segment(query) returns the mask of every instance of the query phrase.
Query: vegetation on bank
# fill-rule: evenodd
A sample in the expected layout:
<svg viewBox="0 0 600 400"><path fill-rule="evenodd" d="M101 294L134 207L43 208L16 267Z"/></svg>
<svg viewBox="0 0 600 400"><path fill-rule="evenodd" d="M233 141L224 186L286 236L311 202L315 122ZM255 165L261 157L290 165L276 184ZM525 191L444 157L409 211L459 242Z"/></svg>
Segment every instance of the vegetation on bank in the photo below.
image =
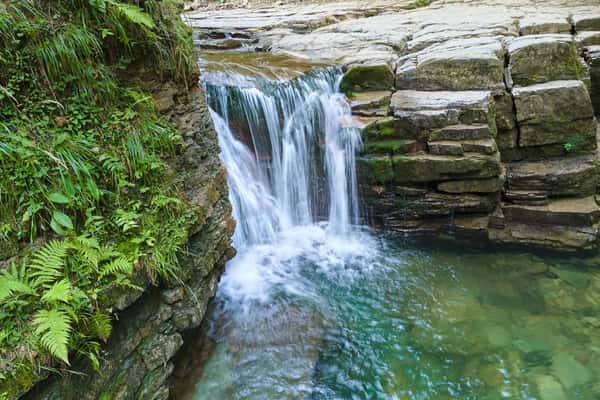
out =
<svg viewBox="0 0 600 400"><path fill-rule="evenodd" d="M41 372L67 366L72 358L85 356L98 368L101 342L109 337L111 330L111 293L120 288L143 290L134 284L134 275L145 273L152 279L176 276L176 253L187 240L187 233L197 214L185 201L177 178L169 164L181 140L180 134L160 116L150 94L145 91L138 74L173 80L185 86L194 79L195 63L190 30L178 19L182 3L175 0L17 0L0 3L0 262L0 286L0 397L12 398L30 386Z"/></svg>

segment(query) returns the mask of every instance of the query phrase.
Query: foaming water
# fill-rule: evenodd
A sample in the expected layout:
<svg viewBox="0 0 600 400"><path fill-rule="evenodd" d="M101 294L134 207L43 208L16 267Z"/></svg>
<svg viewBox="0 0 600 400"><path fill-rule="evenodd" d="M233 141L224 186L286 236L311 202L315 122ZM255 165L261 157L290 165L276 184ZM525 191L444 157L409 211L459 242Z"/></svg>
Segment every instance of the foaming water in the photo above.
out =
<svg viewBox="0 0 600 400"><path fill-rule="evenodd" d="M430 245L425 248L375 237L356 225L357 207L354 155L361 142L356 131L345 129L340 121L349 113L345 101L335 90L340 71L328 68L287 83L221 73L204 77L221 146L221 157L228 170L230 195L237 224L234 240L238 253L228 264L200 331L185 352L185 361L175 370L181 381L173 384L171 396L179 400L306 399L314 400L375 399L447 400L452 399L591 399L600 397L600 343L598 310L600 306L600 273L597 269L598 261L564 260L527 254Z"/></svg>

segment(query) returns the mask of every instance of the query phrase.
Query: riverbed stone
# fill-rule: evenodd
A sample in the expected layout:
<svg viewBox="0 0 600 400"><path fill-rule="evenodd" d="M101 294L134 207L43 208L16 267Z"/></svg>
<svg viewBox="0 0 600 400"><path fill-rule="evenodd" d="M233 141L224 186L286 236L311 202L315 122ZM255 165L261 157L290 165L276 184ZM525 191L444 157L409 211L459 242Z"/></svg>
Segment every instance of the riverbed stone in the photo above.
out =
<svg viewBox="0 0 600 400"><path fill-rule="evenodd" d="M529 35L511 39L508 44L509 63L508 70L510 81L517 86L524 86L551 81L581 79L582 73L576 46L571 35L545 34L541 35Z"/></svg>
<svg viewBox="0 0 600 400"><path fill-rule="evenodd" d="M557 143L565 143L572 141L582 142L587 146L595 147L596 125L593 116L593 109L589 94L583 82L574 80L568 81L556 81L513 89L517 120L520 128L519 145L524 146L534 146Z"/></svg>

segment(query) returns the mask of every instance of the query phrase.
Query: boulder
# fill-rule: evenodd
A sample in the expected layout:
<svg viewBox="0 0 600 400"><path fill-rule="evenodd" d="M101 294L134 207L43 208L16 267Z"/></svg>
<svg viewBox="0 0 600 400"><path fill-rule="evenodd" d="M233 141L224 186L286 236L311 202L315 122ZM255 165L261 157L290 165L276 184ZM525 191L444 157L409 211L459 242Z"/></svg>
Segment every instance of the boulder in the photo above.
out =
<svg viewBox="0 0 600 400"><path fill-rule="evenodd" d="M431 90L465 90L504 89L504 50L500 38L481 37L480 38L455 39L431 46L417 53L400 58L396 72L396 89Z"/></svg>
<svg viewBox="0 0 600 400"><path fill-rule="evenodd" d="M550 201L547 205L533 206L525 205L503 204L502 209L505 220L510 222L527 223L538 225L549 225L579 227L592 227L600 221L600 209L593 195L583 198L573 198L557 199Z"/></svg>
<svg viewBox="0 0 600 400"><path fill-rule="evenodd" d="M511 39L508 44L509 64L508 68L509 80L516 86L525 86L549 81L560 80L581 79L583 74L582 68L579 62L577 49L571 35L549 34L542 35L530 35Z"/></svg>
<svg viewBox="0 0 600 400"><path fill-rule="evenodd" d="M577 140L588 145L594 145L596 130L591 100L587 90L582 81L556 81L524 87L516 88L513 91L517 120L520 127L520 133L519 146L535 146L547 144L562 143Z"/></svg>

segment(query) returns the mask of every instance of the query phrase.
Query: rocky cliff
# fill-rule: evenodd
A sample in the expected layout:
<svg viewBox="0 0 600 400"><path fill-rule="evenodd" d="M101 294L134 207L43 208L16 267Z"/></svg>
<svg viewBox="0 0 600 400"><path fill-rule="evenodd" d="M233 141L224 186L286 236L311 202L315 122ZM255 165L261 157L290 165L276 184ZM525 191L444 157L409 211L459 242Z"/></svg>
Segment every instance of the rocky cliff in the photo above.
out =
<svg viewBox="0 0 600 400"><path fill-rule="evenodd" d="M346 72L340 86L350 99L357 124L363 128L364 149L358 166L366 216L373 225L401 233L454 234L488 239L499 244L531 245L560 250L596 249L598 245L600 209L596 199L598 178L597 125L593 110L600 113L600 6L594 1L508 1L478 0L470 1L399 2L344 3L267 9L195 12L187 15L187 22L196 28L198 46L214 49L246 48L342 64Z"/></svg>
<svg viewBox="0 0 600 400"><path fill-rule="evenodd" d="M225 170L218 157L219 149L216 136L202 90L198 86L188 90L170 83L155 83L151 89L155 95L157 106L184 136L185 144L177 160L176 170L185 177L186 196L192 205L200 207L203 216L191 232L186 251L180 255L180 281L153 287L141 277L141 281L147 288L144 293L130 292L114 295L119 320L104 350L99 373L92 370L86 360L71 367L83 374L68 374L42 381L23 398L28 399L166 399L170 396L168 380L174 367L171 361L183 344L183 334L201 323L209 301L215 293L218 280L226 262L233 254L231 239L234 227L228 198Z"/></svg>

